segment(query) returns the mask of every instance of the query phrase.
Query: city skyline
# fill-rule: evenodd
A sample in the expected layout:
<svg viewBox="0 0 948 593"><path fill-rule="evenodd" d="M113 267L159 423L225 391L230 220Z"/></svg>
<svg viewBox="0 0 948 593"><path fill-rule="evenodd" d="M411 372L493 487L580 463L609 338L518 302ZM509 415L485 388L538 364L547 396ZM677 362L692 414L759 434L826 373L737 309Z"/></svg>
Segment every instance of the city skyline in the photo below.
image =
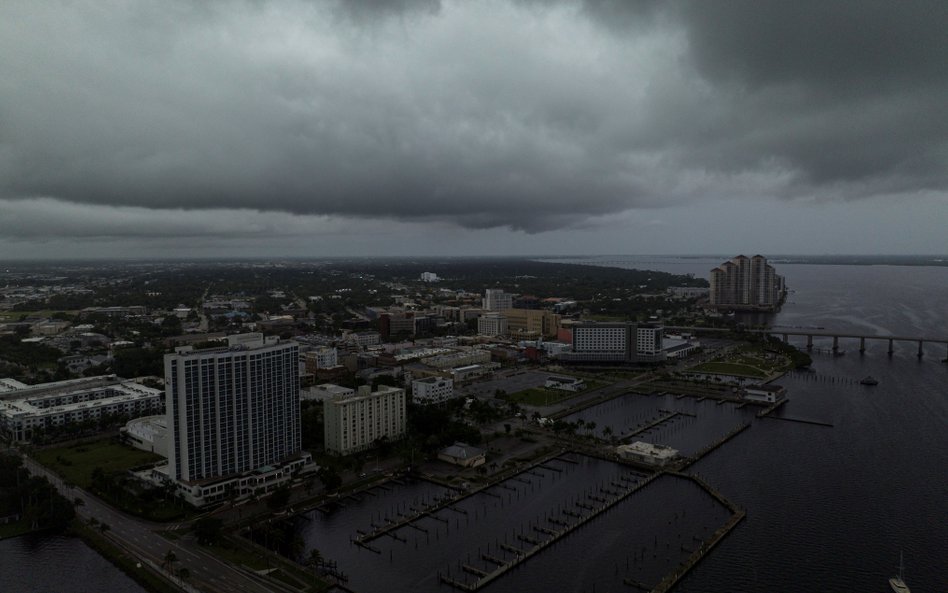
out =
<svg viewBox="0 0 948 593"><path fill-rule="evenodd" d="M948 5L932 2L757 3L554 1L548 2L407 0L391 3L278 0L221 5L179 0L158 6L142 2L118 4L6 2L0 9L0 122L0 259L110 257L281 257L647 253L944 254L948 247L942 228L948 199L948 119L942 106L948 87L945 53Z"/></svg>

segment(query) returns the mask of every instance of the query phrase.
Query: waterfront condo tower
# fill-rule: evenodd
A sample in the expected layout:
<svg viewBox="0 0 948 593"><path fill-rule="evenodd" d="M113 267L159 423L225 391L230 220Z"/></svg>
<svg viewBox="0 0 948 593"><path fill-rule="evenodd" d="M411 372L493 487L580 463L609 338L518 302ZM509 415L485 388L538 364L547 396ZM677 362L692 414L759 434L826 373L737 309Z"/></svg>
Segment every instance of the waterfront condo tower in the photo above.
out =
<svg viewBox="0 0 948 593"><path fill-rule="evenodd" d="M751 258L740 255L711 270L710 277L710 306L727 309L773 311L780 305L785 293L784 278L776 274L774 269L763 256L757 255Z"/></svg>
<svg viewBox="0 0 948 593"><path fill-rule="evenodd" d="M171 434L168 473L172 479L187 482L201 481L238 474L278 463L301 451L300 427L299 346L294 342L282 342L258 333L230 336L226 347L195 350L185 347L165 356L166 408L168 430Z"/></svg>

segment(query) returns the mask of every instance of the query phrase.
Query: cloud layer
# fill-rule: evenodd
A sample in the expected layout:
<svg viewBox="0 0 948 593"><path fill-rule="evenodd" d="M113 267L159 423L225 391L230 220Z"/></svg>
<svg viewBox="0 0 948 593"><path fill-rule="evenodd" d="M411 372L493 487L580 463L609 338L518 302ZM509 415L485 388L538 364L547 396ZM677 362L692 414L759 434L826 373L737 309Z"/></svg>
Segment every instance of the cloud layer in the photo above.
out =
<svg viewBox="0 0 948 593"><path fill-rule="evenodd" d="M75 225L75 236L108 232L130 221L167 236L198 234L192 220L209 220L207 211L227 209L212 233L241 232L240 213L277 212L308 215L294 224L324 224L327 217L446 222L470 229L505 227L532 232L572 228L631 209L673 206L728 197L845 200L882 196L908 200L919 193L944 195L948 186L948 34L948 2L626 2L606 1L365 2L284 0L231 2L38 2L9 0L0 13L0 212L67 204L103 206L101 220ZM292 226L291 217L266 215L264 225L278 219Z"/></svg>

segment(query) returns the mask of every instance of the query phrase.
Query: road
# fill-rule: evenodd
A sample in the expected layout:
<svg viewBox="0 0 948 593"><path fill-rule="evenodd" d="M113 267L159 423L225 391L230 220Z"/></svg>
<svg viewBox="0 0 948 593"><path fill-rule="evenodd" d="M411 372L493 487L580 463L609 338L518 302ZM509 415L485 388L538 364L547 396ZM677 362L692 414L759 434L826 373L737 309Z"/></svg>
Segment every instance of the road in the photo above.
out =
<svg viewBox="0 0 948 593"><path fill-rule="evenodd" d="M104 534L121 547L141 558L146 558L160 566L169 550L173 551L177 559L174 565L176 571L183 567L189 568L190 576L188 581L192 587L210 593L228 593L234 591L248 593L270 593L281 590L257 581L256 578L222 561L203 550L193 540L185 539L173 541L160 536L156 531L169 528L168 526L135 518L115 510L93 495L77 487L64 484L61 478L27 456L23 455L24 466L33 475L45 477L68 500L82 499L83 503L76 509L79 516L88 521L91 517L108 525L110 529Z"/></svg>

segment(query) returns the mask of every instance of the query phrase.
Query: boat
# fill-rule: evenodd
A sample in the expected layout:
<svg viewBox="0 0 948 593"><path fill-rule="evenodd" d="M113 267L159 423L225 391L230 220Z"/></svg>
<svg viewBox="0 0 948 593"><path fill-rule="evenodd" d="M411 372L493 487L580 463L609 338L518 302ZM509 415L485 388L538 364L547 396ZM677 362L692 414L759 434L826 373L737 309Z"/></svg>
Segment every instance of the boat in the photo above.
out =
<svg viewBox="0 0 948 593"><path fill-rule="evenodd" d="M899 575L889 578L889 583L892 589L896 593L911 593L909 588L905 583L903 579L903 561L902 554L900 551L900 556Z"/></svg>
<svg viewBox="0 0 948 593"><path fill-rule="evenodd" d="M878 385L878 380L873 377L869 375L865 377L860 381L860 384L865 385L871 386Z"/></svg>

